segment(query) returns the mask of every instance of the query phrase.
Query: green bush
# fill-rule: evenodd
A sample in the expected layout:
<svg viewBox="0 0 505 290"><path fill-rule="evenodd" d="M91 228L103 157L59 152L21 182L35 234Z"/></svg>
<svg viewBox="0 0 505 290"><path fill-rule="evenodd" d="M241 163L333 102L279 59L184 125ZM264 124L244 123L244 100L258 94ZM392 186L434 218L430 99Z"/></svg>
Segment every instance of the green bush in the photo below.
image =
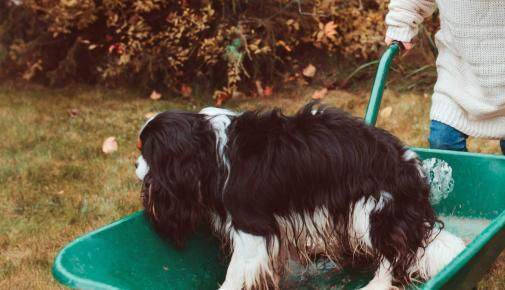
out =
<svg viewBox="0 0 505 290"><path fill-rule="evenodd" d="M388 1L376 0L316 0L312 1L292 0L259 1L247 0L204 0L198 1L124 0L28 0L4 1L0 5L0 76L20 78L55 85L76 81L110 85L135 84L151 88L171 88L178 91L196 81L208 84L208 89L228 96L243 86L251 86L257 79L267 83L274 81L280 74L292 70L303 54L337 53L347 58L366 60L376 56L385 32L384 18Z"/></svg>

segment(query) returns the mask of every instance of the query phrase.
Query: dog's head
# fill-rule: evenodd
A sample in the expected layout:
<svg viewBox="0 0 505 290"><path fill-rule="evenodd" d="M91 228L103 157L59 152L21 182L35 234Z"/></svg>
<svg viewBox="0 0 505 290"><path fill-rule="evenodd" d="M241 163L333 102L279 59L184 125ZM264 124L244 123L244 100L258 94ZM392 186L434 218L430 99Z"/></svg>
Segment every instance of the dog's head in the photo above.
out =
<svg viewBox="0 0 505 290"><path fill-rule="evenodd" d="M141 153L136 162L136 174L143 182L141 194L145 211L148 217L158 234L174 243L178 247L182 247L187 237L192 233L199 223L205 210L202 189L202 183L205 178L205 171L209 166L209 148L212 148L213 135L202 115L193 113L176 111L168 111L159 114L148 120L141 130L137 146Z"/></svg>

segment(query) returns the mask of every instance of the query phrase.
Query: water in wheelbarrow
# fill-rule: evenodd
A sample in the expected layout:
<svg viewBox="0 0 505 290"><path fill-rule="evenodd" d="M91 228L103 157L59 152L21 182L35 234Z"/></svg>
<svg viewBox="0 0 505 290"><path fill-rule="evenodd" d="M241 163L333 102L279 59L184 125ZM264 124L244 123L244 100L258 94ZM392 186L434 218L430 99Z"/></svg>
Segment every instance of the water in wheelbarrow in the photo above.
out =
<svg viewBox="0 0 505 290"><path fill-rule="evenodd" d="M444 226L446 230L454 234L462 239L467 245L478 235L490 224L491 220L482 218L474 218L462 217L446 215L442 215L438 217L444 222Z"/></svg>
<svg viewBox="0 0 505 290"><path fill-rule="evenodd" d="M325 259L320 259L314 263L307 266L303 266L292 261L290 261L288 274L284 279L282 283L284 289L310 290L337 289L355 289L365 285L368 278L372 277L372 273L364 273L357 270L347 269L343 269L333 262ZM461 217L448 215L440 215L439 218L443 221L445 229L461 238L467 245L486 228L491 223L490 219Z"/></svg>

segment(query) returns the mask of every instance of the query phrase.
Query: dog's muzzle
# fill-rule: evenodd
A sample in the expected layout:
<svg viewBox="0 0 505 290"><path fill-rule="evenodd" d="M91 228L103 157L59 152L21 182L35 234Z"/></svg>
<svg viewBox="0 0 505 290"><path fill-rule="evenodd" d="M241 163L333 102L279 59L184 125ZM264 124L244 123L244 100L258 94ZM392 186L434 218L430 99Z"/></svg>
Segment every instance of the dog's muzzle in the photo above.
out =
<svg viewBox="0 0 505 290"><path fill-rule="evenodd" d="M135 171L135 172L137 176L140 180L143 180L149 170L149 167L144 159L142 155L141 156L140 155L135 163L136 170Z"/></svg>

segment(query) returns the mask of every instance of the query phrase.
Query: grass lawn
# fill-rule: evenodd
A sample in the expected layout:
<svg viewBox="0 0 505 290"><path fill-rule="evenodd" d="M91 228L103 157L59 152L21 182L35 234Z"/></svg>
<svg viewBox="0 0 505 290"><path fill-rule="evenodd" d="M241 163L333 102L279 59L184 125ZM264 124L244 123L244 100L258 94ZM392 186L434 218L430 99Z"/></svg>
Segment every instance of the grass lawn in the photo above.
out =
<svg viewBox="0 0 505 290"><path fill-rule="evenodd" d="M53 280L50 269L55 255L63 246L78 236L140 209L139 189L140 185L134 174L134 163L137 153L135 146L138 131L148 113L176 107L197 111L209 101L153 101L142 95L131 91L98 89L86 87L73 87L64 89L18 88L0 85L0 185L0 289L53 289L62 288ZM391 107L392 113L383 112L379 118L379 125L391 131L409 145L427 147L429 96L422 92L403 92L393 89L386 92L383 108ZM227 106L239 110L277 106L293 112L306 102L313 89L306 87L289 94L285 93L268 99L232 100ZM332 91L325 97L324 102L344 109L361 116L366 106L369 84L363 84L363 89L356 88L349 92ZM483 289L505 289L505 255L501 254L499 261L479 286ZM499 153L497 141L471 140L469 149L478 152ZM109 136L115 136L119 144L118 151L110 155L103 154L101 150L102 141ZM78 115L72 117L68 112L73 109L78 109Z"/></svg>

